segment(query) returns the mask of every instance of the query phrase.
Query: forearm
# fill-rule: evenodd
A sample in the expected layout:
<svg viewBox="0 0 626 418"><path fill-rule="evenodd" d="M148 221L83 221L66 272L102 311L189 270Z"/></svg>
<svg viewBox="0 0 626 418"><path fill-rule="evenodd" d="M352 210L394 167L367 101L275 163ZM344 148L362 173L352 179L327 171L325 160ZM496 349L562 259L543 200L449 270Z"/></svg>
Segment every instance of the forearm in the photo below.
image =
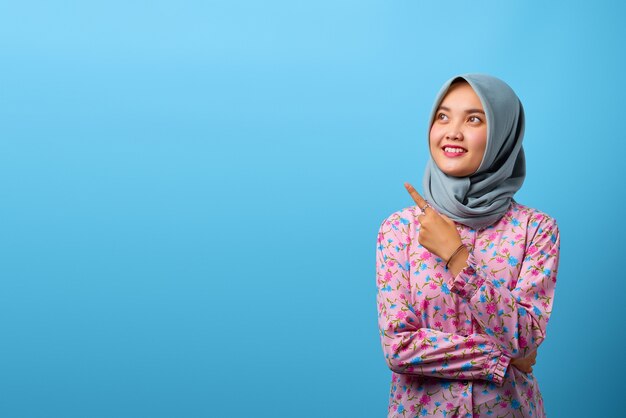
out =
<svg viewBox="0 0 626 418"><path fill-rule="evenodd" d="M409 329L405 326L405 331L397 332L397 326L391 323L387 323L387 329L381 329L381 340L386 360L390 369L397 373L452 379L486 380L501 385L511 358L506 356L491 342L484 335L476 334L465 336L441 332L427 328Z"/></svg>

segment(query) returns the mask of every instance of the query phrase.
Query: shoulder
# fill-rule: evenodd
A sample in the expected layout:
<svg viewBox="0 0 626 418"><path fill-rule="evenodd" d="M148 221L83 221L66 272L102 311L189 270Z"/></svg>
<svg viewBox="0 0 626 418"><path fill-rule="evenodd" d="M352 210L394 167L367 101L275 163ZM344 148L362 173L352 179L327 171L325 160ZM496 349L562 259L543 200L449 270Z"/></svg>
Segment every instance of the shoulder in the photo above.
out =
<svg viewBox="0 0 626 418"><path fill-rule="evenodd" d="M408 226L417 222L417 218L422 212L414 205L394 212L385 218L381 223L381 227L387 226L388 227L394 226L398 227L402 225Z"/></svg>
<svg viewBox="0 0 626 418"><path fill-rule="evenodd" d="M421 210L415 205L398 210L394 212L388 216L384 219L383 224L388 222L392 223L395 222L399 222L403 223L412 222L416 221L418 216L421 214Z"/></svg>
<svg viewBox="0 0 626 418"><path fill-rule="evenodd" d="M415 226L418 222L417 218L422 212L414 205L394 212L385 218L380 224L379 233L386 234L392 234L398 236L411 236L411 231L415 229Z"/></svg>
<svg viewBox="0 0 626 418"><path fill-rule="evenodd" d="M543 236L550 237L554 240L559 234L557 222L555 218L540 210L513 201L509 210L505 216L506 220L514 224L518 224L525 227L527 231L527 236Z"/></svg>
<svg viewBox="0 0 626 418"><path fill-rule="evenodd" d="M527 220L529 224L552 224L556 226L556 220L552 217L546 213L535 208L527 206L515 201L513 201L507 214L509 216L512 218L520 218L524 220Z"/></svg>

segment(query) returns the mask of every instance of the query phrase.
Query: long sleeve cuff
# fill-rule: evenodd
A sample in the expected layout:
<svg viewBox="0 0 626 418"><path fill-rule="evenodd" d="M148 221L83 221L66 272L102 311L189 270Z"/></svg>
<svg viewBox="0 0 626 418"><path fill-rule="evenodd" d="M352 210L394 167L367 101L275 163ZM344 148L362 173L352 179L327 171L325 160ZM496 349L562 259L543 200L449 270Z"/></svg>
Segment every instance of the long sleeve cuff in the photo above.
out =
<svg viewBox="0 0 626 418"><path fill-rule="evenodd" d="M499 386L503 385L504 378L511 360L511 358L503 354L501 355L499 360L490 373L491 381L495 384Z"/></svg>
<svg viewBox="0 0 626 418"><path fill-rule="evenodd" d="M478 274L477 271L478 270L476 261L472 253L470 251L466 266L454 279L451 290L460 296L468 300L472 297L485 281L485 278Z"/></svg>

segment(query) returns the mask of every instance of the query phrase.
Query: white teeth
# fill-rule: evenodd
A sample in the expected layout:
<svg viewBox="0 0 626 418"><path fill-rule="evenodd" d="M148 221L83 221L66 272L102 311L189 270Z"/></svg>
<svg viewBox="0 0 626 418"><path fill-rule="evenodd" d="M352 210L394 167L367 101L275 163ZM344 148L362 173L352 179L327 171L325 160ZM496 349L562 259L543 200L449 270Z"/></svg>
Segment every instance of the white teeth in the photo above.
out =
<svg viewBox="0 0 626 418"><path fill-rule="evenodd" d="M445 147L444 150L445 152L458 153L462 153L466 151L460 148Z"/></svg>

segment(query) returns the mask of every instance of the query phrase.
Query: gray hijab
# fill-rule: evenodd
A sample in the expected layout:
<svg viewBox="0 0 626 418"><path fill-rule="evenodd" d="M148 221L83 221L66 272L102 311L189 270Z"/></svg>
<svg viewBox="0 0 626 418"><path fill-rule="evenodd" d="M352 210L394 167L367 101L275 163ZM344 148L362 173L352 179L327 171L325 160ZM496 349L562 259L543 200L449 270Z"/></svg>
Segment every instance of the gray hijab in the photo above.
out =
<svg viewBox="0 0 626 418"><path fill-rule="evenodd" d="M443 213L455 221L475 229L484 228L496 222L507 212L514 194L521 186L525 177L525 159L522 144L524 129L524 112L520 100L511 88L501 80L491 76L480 74L464 74L450 79L443 86L437 96L431 113L429 130L438 108L453 81L460 79L467 81L479 98L485 111L487 122L487 141L485 153L479 167L475 173L465 177L455 177L444 174L433 161L432 156L428 161L423 183L423 190L426 200L441 213Z"/></svg>

